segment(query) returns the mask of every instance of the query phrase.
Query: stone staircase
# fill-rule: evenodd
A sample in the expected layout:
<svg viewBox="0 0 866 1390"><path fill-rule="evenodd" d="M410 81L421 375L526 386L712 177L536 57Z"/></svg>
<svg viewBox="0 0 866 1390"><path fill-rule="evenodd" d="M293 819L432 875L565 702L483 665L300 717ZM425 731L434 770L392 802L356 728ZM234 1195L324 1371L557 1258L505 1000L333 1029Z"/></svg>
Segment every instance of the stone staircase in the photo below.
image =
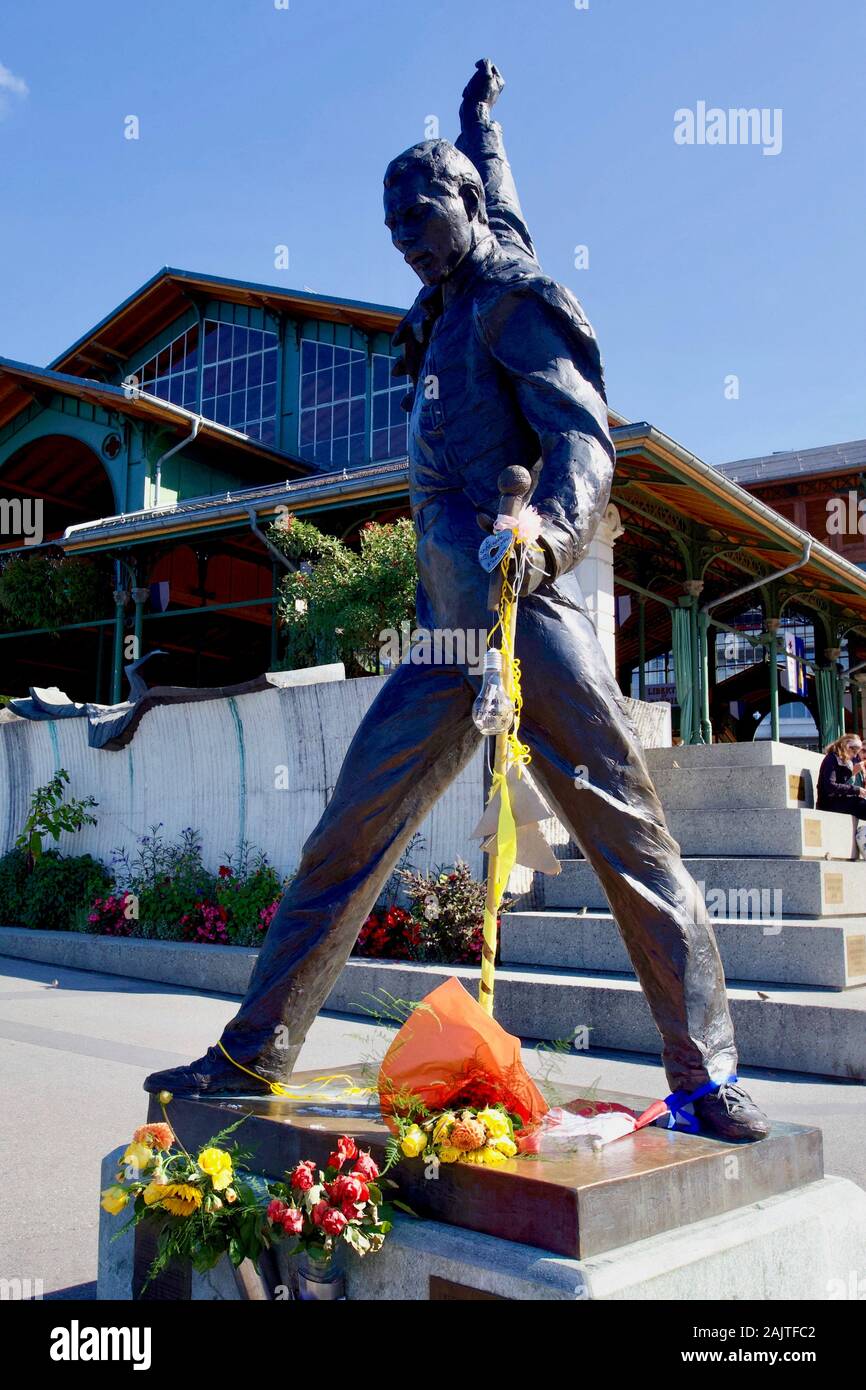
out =
<svg viewBox="0 0 866 1390"><path fill-rule="evenodd" d="M814 788L821 756L788 745L765 742L652 749L646 755L671 828L693 877L702 886L723 959L741 1058L748 1065L866 1080L866 864L856 861L852 818L814 810ZM563 871L557 879L536 875L520 909L504 914L496 995L496 1016L507 1030L532 1039L567 1039L586 1029L590 1047L654 1053L659 1037L595 875L559 826L551 834ZM474 982L474 971L444 967L353 960L344 972L328 1004L354 1013L376 1007L371 997L383 990L396 998L418 1000L450 973Z"/></svg>

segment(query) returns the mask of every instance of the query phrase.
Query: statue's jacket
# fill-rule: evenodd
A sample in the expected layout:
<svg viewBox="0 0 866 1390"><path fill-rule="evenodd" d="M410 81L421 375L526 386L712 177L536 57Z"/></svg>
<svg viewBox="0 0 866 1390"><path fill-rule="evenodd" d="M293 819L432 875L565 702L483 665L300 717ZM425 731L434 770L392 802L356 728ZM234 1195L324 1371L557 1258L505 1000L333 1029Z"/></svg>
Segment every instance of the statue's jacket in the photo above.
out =
<svg viewBox="0 0 866 1390"><path fill-rule="evenodd" d="M608 502L615 454L608 430L602 362L594 333L574 295L543 274L525 239L501 242L491 230L463 259L438 292L422 294L405 322L427 317L421 337L426 350L417 358L409 435L410 500L418 539L418 623L427 628L483 628L489 625L487 577L478 563L479 512L493 518L498 511L498 476L503 468L518 463L531 471L534 485L530 500L543 518L542 540L548 577L536 590L537 595L580 608L583 602L574 567L584 554ZM406 326L394 341L407 340Z"/></svg>

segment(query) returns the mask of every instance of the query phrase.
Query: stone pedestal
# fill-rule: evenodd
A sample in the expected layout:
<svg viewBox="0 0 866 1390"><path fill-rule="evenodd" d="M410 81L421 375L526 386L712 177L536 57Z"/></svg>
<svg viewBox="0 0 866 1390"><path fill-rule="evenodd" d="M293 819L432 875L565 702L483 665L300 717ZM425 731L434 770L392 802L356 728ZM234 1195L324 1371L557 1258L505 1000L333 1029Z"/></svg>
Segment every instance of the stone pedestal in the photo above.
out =
<svg viewBox="0 0 866 1390"><path fill-rule="evenodd" d="M849 1182L823 1176L820 1131L781 1123L760 1144L738 1145L653 1126L594 1151L587 1144L565 1153L518 1158L496 1168L441 1164L434 1176L420 1160L403 1161L394 1171L402 1197L422 1219L398 1219L381 1253L362 1262L348 1258L348 1295L354 1299L443 1300L489 1298L548 1300L640 1299L827 1298L850 1296L851 1272L866 1282L866 1193ZM168 1114L185 1146L193 1150L242 1113L248 1116L240 1136L254 1169L276 1178L308 1156L323 1165L337 1135L346 1132L380 1158L387 1134L374 1103L252 1097L174 1100ZM100 1244L99 1297L130 1297L132 1264L131 1241L106 1242ZM231 1278L216 1278L150 1296L190 1298L233 1298ZM646 1097L597 1094L593 1101L617 1101L638 1112L649 1103ZM580 1110L587 1101L575 1088L561 1088L560 1103ZM116 1152L105 1161L104 1180L118 1162ZM103 1230L111 1229L112 1219L102 1214ZM313 1072L295 1078L309 1085ZM150 1119L159 1117L152 1101Z"/></svg>

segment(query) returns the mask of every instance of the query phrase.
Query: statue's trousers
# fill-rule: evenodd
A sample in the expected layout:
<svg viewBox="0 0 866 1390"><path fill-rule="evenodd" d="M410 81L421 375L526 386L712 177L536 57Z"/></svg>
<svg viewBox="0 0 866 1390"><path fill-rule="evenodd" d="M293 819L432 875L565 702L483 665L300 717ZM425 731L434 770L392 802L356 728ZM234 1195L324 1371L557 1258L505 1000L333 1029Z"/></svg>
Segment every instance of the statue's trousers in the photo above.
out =
<svg viewBox="0 0 866 1390"><path fill-rule="evenodd" d="M635 731L586 612L537 593L520 601L517 637L524 702L520 734L532 751L531 771L554 809L598 874L663 1040L663 1059L672 1089L690 1089L736 1072L736 1054L721 962L703 902L668 831ZM284 1081L291 1072L307 1032L339 976L364 921L405 847L438 797L469 760L481 741L470 716L479 679L455 667L402 665L387 680L354 737L328 806L304 848L301 862L270 927L245 1000L221 1039L230 1057L270 1080ZM590 1021L576 1014L575 1028Z"/></svg>

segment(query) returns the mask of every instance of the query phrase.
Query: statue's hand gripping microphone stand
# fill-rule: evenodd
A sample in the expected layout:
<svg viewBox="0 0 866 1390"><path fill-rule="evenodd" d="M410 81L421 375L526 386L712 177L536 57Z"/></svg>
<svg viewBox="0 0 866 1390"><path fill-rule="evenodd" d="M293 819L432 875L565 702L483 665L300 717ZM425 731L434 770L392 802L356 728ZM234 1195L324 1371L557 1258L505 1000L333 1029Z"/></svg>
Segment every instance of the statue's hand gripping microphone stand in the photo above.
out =
<svg viewBox="0 0 866 1390"><path fill-rule="evenodd" d="M516 832L507 788L510 746L518 747L516 739L519 720L519 676L514 657L518 597L525 561L524 548L516 527L533 482L529 471L519 466L510 466L501 472L497 481L500 495L496 529L482 542L479 552L480 565L491 575L487 607L498 616L489 631L482 686L472 710L473 720L482 734L495 738L490 799L500 795L496 843L488 858L479 1003L489 1014L493 1013L494 980L500 906L516 854ZM498 633L500 646L492 645Z"/></svg>

